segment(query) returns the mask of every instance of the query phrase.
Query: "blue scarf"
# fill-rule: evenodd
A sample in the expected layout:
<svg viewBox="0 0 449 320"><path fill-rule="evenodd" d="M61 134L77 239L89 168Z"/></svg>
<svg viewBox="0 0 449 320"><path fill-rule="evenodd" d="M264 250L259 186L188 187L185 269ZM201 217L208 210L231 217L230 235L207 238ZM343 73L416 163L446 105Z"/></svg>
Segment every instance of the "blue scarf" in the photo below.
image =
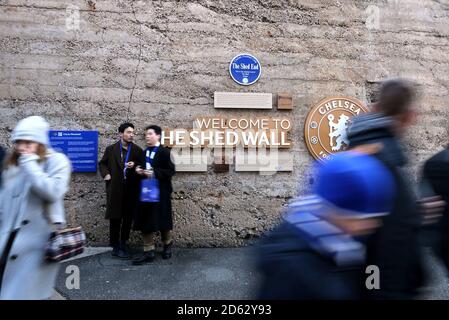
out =
<svg viewBox="0 0 449 320"><path fill-rule="evenodd" d="M305 240L312 249L321 255L331 259L339 266L355 266L363 264L365 257L365 247L363 243L356 240L334 225L326 219L326 215L322 213L328 205L324 200L317 196L313 195L311 196L301 197L295 198L289 203L287 211L283 217L284 221L293 226L300 237Z"/></svg>

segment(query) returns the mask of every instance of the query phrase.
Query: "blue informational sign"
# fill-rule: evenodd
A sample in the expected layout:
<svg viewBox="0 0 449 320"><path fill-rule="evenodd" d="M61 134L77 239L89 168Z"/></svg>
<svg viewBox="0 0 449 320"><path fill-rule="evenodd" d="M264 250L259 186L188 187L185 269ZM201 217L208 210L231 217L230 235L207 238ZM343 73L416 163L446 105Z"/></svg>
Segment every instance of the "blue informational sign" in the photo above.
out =
<svg viewBox="0 0 449 320"><path fill-rule="evenodd" d="M258 60L253 56L249 54L240 54L233 58L229 66L229 70L230 74L234 81L241 85L251 85L258 81L260 77L261 73L261 66Z"/></svg>
<svg viewBox="0 0 449 320"><path fill-rule="evenodd" d="M59 152L63 153L71 160L73 168L73 172L97 172L98 152L98 131L61 131L51 130L49 133L51 147Z"/></svg>

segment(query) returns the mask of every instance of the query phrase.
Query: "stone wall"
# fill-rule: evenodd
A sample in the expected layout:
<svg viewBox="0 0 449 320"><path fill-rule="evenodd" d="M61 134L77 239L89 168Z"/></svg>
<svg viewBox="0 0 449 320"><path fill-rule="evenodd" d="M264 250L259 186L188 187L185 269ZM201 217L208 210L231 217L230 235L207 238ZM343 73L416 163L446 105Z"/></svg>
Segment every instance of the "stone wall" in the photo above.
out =
<svg viewBox="0 0 449 320"><path fill-rule="evenodd" d="M373 97L379 81L391 77L402 76L416 81L420 86L421 97L419 122L410 130L407 140L413 159L409 168L415 179L421 161L447 144L448 135L449 35L449 1L411 0L306 0L302 1L284 0L251 1L247 0L191 1L74 1L0 0L0 119L0 143L10 145L9 136L17 121L23 117L36 114L45 116L51 123L53 129L98 130L100 135L99 156L116 138L117 125L128 118L136 124L141 134L145 124L156 123L164 127L190 128L195 116L220 115L250 115L289 116L294 122L294 171L266 177L255 173L235 173L232 167L229 173L180 173L175 176L173 200L177 244L184 246L234 246L243 245L274 224L288 198L303 190L307 184L307 173L311 160L303 139L303 124L308 111L314 103L329 95L348 95L369 103ZM105 186L97 174L74 174L66 203L69 220L86 228L92 245L107 244L108 224L103 218L105 209ZM292 92L295 106L293 112L213 110L213 91ZM260 61L263 68L262 78L254 85L244 89L233 82L228 73L228 65L233 56L243 52L253 53ZM67 28L67 8L69 4L79 8L80 23L78 29L69 21Z"/></svg>

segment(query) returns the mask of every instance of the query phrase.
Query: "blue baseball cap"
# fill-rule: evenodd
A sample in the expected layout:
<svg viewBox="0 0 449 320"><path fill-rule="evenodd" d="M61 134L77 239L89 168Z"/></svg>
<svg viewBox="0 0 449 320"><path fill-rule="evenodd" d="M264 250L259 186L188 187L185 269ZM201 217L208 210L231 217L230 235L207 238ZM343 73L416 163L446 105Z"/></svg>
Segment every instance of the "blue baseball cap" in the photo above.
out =
<svg viewBox="0 0 449 320"><path fill-rule="evenodd" d="M316 195L335 208L335 213L349 216L353 218L367 218L385 215L391 211L396 193L396 186L392 174L384 164L374 157L369 155L353 151L347 151L334 154L331 159L323 163L319 163L316 168L317 174L317 182L314 188L314 192Z"/></svg>

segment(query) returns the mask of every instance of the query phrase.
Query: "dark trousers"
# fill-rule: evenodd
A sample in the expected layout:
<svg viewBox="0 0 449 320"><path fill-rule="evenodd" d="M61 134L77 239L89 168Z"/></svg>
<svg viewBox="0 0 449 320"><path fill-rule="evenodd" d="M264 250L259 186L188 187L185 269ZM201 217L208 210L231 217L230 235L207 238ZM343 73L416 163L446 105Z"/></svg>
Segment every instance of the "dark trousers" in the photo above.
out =
<svg viewBox="0 0 449 320"><path fill-rule="evenodd" d="M111 219L110 222L110 245L113 247L117 247L120 243L124 243L129 240L132 223L132 217L133 216L129 215L125 216L120 219Z"/></svg>
<svg viewBox="0 0 449 320"><path fill-rule="evenodd" d="M128 241L129 239L133 220L133 216L135 208L135 204L136 200L133 194L126 193L123 200L122 207L121 218L117 219L110 219L110 246L115 247Z"/></svg>

